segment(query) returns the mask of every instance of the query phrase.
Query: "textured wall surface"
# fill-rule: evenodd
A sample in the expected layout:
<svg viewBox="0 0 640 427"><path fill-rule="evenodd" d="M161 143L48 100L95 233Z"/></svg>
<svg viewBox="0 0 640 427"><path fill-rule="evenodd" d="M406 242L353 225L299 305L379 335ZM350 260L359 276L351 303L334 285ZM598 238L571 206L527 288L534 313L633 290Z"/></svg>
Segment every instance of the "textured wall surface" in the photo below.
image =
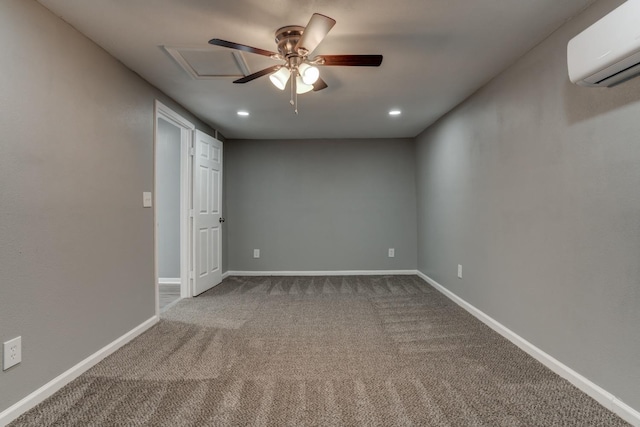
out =
<svg viewBox="0 0 640 427"><path fill-rule="evenodd" d="M297 140L277 141L231 140L225 146L225 156L229 270L267 271L290 270L365 270L416 269L416 226L414 141L410 139L390 140ZM261 259L252 259L253 248L261 248ZM388 248L395 248L396 258L387 258Z"/></svg>
<svg viewBox="0 0 640 427"><path fill-rule="evenodd" d="M160 278L180 278L180 187L181 179L180 172L181 158L181 142L180 129L176 126L159 118L156 151L157 166L156 171L157 181L156 210L158 229L157 234L158 244L158 270Z"/></svg>
<svg viewBox="0 0 640 427"><path fill-rule="evenodd" d="M418 137L417 150L418 230L418 268L424 273L570 367L636 408L640 408L640 261L640 77L614 88L584 88L571 84L567 77L566 46L569 39L619 5L621 1L598 2L562 27L482 89ZM456 278L457 264L463 264L463 280Z"/></svg>
<svg viewBox="0 0 640 427"><path fill-rule="evenodd" d="M22 364L0 374L0 412L155 314L153 210L142 208L142 192L153 190L154 99L158 98L208 132L213 131L176 105L105 52L36 2L20 0L2 0L0 6L0 129L3 138L0 147L0 342L22 335Z"/></svg>

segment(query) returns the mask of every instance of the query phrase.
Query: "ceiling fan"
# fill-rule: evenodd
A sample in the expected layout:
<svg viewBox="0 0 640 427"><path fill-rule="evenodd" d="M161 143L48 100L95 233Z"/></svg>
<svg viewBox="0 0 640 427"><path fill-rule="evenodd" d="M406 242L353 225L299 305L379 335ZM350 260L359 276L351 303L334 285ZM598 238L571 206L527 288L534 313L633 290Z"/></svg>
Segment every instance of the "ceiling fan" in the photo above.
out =
<svg viewBox="0 0 640 427"><path fill-rule="evenodd" d="M243 84L269 74L271 82L280 90L284 90L289 80L291 80L291 102L297 115L297 95L311 91L319 91L329 86L320 78L319 66L364 66L377 67L382 63L383 55L319 55L309 59L309 56L322 41L335 24L336 20L315 12L306 27L298 26L286 26L276 30L275 37L278 53L219 39L208 40L210 44L266 56L276 60L284 61L284 64L272 66L241 78L232 83Z"/></svg>

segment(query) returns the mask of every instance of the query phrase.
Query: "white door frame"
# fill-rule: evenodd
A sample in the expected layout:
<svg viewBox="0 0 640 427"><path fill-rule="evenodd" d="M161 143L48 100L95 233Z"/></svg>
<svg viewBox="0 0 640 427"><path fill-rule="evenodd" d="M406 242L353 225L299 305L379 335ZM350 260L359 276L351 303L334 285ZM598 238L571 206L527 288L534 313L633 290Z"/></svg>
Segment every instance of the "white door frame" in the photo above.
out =
<svg viewBox="0 0 640 427"><path fill-rule="evenodd" d="M196 126L156 99L155 104L154 135L154 190L153 195L154 201L153 205L154 237L154 263L156 306L156 314L159 314L159 280L158 257L158 234L156 205L157 183L156 169L157 155L158 120L162 119L180 128L181 141L180 176L180 280L180 298L189 298L193 296L193 288L191 274L191 251L192 219L190 215L192 191L192 158L191 153Z"/></svg>

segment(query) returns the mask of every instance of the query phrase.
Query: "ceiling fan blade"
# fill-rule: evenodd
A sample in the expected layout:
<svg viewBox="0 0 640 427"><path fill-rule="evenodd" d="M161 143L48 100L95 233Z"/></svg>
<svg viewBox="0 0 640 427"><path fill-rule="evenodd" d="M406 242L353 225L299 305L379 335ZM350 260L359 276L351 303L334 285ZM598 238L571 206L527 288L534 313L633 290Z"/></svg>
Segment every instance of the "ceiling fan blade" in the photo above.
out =
<svg viewBox="0 0 640 427"><path fill-rule="evenodd" d="M294 50L298 52L303 48L307 54L313 51L320 43L331 29L336 23L335 20L324 15L314 13L312 16Z"/></svg>
<svg viewBox="0 0 640 427"><path fill-rule="evenodd" d="M328 87L328 86L325 81L320 78L318 78L318 79L313 85L313 91L319 91L324 89Z"/></svg>
<svg viewBox="0 0 640 427"><path fill-rule="evenodd" d="M317 63L318 65L329 66L367 66L376 67L381 65L383 57L382 55L319 55L310 62Z"/></svg>
<svg viewBox="0 0 640 427"><path fill-rule="evenodd" d="M277 65L259 71L239 79L234 81L233 83L237 83L241 84L249 82L263 76L270 74L279 70L282 66L281 65Z"/></svg>
<svg viewBox="0 0 640 427"><path fill-rule="evenodd" d="M223 40L219 39L212 39L207 43L214 45L243 51L270 57L277 57L278 55L277 53L253 47Z"/></svg>

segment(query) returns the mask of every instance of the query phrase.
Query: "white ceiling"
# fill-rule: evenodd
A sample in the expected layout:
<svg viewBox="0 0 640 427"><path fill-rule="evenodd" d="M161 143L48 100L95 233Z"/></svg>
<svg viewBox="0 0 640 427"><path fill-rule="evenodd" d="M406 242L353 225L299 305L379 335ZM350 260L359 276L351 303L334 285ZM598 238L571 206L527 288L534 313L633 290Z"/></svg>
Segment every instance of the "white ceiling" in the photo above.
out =
<svg viewBox="0 0 640 427"><path fill-rule="evenodd" d="M475 91L594 0L213 0L38 0L46 7L65 20L151 83L159 88L229 138L269 139L274 138L360 138L413 137ZM219 58L227 49L207 45L208 39L219 38L276 52L274 30L285 25L305 25L314 11L332 17L338 22L314 54L383 54L382 67L322 67L321 76L330 85L326 90L299 96L299 115L295 116L289 102L289 92L276 90L267 77L242 85L231 83L235 78L195 79L182 69L162 46L186 46L213 50L212 58ZM268 58L246 53L245 58L252 72L278 63ZM402 116L390 117L387 112L393 108L402 109ZM240 117L235 113L240 109L250 111L250 117Z"/></svg>

